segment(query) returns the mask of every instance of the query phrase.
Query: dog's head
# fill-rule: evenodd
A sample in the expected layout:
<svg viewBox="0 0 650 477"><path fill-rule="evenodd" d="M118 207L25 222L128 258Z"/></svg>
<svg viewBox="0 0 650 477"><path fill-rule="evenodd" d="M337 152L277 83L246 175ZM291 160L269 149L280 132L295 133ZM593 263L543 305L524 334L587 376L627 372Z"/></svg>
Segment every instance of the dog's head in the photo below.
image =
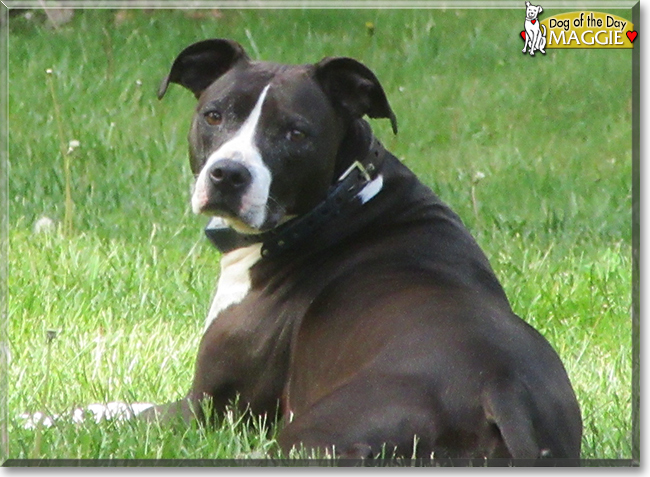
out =
<svg viewBox="0 0 650 477"><path fill-rule="evenodd" d="M189 134L191 168L196 178L192 199L192 208L195 213L223 217L230 226L243 233L255 233L271 229L292 217L307 212L323 199L341 167L342 144L350 140L350 132L364 115L374 118L389 118L396 133L396 121L380 83L372 72L362 64L350 58L326 58L314 65L285 65L251 60L240 45L231 40L213 39L194 43L179 54L159 89L158 97L162 99L170 82L180 84L193 92L198 101Z"/></svg>
<svg viewBox="0 0 650 477"><path fill-rule="evenodd" d="M530 1L526 1L525 3L526 9L526 19L531 20L536 19L539 14L543 12L543 8L541 6L537 6L531 5Z"/></svg>

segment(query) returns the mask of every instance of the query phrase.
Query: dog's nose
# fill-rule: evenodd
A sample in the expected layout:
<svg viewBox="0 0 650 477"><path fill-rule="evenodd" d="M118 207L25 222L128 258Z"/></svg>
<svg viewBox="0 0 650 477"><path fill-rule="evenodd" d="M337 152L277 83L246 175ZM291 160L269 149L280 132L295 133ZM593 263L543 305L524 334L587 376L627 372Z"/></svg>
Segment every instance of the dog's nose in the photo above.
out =
<svg viewBox="0 0 650 477"><path fill-rule="evenodd" d="M216 187L233 191L238 191L244 189L250 185L252 178L249 170L241 163L231 160L224 159L216 162L208 172L210 180Z"/></svg>

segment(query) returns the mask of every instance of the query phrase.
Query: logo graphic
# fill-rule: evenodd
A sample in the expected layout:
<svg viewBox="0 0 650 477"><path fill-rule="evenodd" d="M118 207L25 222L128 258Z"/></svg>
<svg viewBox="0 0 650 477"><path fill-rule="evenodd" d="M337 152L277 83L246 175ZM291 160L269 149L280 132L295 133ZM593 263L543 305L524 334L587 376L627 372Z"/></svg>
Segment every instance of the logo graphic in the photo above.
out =
<svg viewBox="0 0 650 477"><path fill-rule="evenodd" d="M528 1L525 2L526 10L526 16L524 26L525 30L521 32L521 34L524 40L524 48L521 53L526 53L526 49L529 48L529 54L534 57L535 51L537 50L544 54L547 41L546 38L546 26L541 24L538 19L538 15L543 12L543 8L540 6L534 6Z"/></svg>
<svg viewBox="0 0 650 477"><path fill-rule="evenodd" d="M612 14L589 11L582 11L558 14L542 20L538 20L538 16L544 9L540 6L535 6L526 0L526 16L524 30L520 34L524 42L523 53L529 52L532 57L537 50L545 55L547 49L585 48L632 49L639 33L634 30L634 25L626 19Z"/></svg>

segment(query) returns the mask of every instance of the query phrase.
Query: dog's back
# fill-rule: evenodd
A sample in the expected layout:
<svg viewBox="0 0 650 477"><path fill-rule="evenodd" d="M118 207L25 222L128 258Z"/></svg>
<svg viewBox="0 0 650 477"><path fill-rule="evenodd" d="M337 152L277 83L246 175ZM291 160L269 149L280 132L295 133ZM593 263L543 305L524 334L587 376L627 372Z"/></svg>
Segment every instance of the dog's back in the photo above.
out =
<svg viewBox="0 0 650 477"><path fill-rule="evenodd" d="M396 447L399 455L412 455L417 437L417 456L458 457L507 457L533 459L542 456L579 459L581 419L576 399L562 363L544 337L514 314L487 260L459 218L394 157L388 153L382 168L386 193L377 196L360 217L346 217L347 227L333 228L350 234L315 253L312 246L302 259L311 272L292 283L311 297L309 308L305 310L293 343L285 411L296 416L279 438L286 450L296 443L323 448L334 442L341 455L358 457L378 452L384 444ZM324 244L333 240L326 231L320 240Z"/></svg>

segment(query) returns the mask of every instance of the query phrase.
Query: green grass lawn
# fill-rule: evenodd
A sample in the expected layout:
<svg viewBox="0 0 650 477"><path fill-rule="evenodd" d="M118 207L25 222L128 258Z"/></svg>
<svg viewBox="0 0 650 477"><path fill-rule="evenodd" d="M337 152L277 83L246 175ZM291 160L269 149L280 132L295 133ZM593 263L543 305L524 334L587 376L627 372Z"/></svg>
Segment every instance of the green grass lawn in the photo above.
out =
<svg viewBox="0 0 650 477"><path fill-rule="evenodd" d="M222 10L217 14L168 10L115 12L108 10L78 11L72 22L55 31L39 19L11 18L9 37L9 264L6 344L9 350L7 409L10 458L223 458L279 455L273 436L259 420L248 426L231 413L219 429L160 427L139 422L66 424L39 430L23 430L18 414L45 410L58 413L98 401L163 402L179 399L191 385L195 354L218 273L219 255L202 236L206 219L191 215L189 204L190 176L186 137L195 100L190 93L174 85L160 103L154 92L178 52L192 42L215 36L237 39L254 58L292 63L316 62L325 56L352 56L367 64L380 78L399 123L400 133L393 137L387 120L372 121L377 136L459 213L486 252L517 313L536 328L552 343L564 362L580 402L584 420L583 458L631 458L631 50L551 50L534 58L521 54L523 10ZM34 223L44 215L58 224L54 232L33 234ZM48 343L47 330L56 330L56 337ZM70 140L80 145L67 154ZM630 11L611 11L631 19Z"/></svg>

